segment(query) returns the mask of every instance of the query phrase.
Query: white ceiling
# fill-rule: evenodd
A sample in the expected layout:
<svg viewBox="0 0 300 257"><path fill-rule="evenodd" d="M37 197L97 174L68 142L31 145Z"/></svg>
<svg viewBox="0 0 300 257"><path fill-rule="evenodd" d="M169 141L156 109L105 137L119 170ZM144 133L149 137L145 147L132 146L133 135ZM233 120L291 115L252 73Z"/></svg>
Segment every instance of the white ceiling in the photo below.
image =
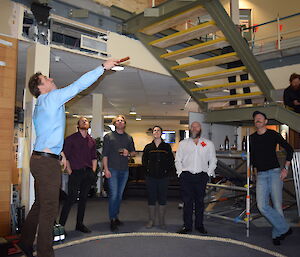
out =
<svg viewBox="0 0 300 257"><path fill-rule="evenodd" d="M88 115L92 114L92 93L102 93L104 96L104 115L115 114L128 114L131 106L135 107L139 115L146 116L183 116L187 117L189 111L198 111L198 105L193 101L188 104L184 110L183 109L188 98L187 94L173 78L168 76L163 75L126 66L124 71L114 72L108 72L89 89L83 92L68 103L66 109L72 114L83 114ZM63 87L70 84L86 72L100 65L102 61L98 59L56 49L51 48L51 52L50 75L54 80L58 87ZM30 43L20 42L19 47L17 93L17 100L21 102L25 83L26 57L27 49ZM60 62L55 62L55 56L60 56Z"/></svg>

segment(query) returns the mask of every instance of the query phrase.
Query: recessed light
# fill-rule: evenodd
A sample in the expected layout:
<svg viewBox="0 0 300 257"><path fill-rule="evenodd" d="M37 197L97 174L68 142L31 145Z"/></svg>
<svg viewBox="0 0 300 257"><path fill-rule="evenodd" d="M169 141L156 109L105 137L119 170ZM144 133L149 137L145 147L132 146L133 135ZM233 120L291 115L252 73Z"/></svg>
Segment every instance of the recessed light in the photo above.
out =
<svg viewBox="0 0 300 257"><path fill-rule="evenodd" d="M139 115L136 116L136 121L138 121L142 120L142 117Z"/></svg>
<svg viewBox="0 0 300 257"><path fill-rule="evenodd" d="M61 58L60 56L56 56L54 57L55 61L56 62L60 62Z"/></svg>
<svg viewBox="0 0 300 257"><path fill-rule="evenodd" d="M160 103L163 105L172 105L175 103L171 101L164 101Z"/></svg>
<svg viewBox="0 0 300 257"><path fill-rule="evenodd" d="M130 109L130 110L129 114L132 115L136 115L136 111L135 107L132 106Z"/></svg>

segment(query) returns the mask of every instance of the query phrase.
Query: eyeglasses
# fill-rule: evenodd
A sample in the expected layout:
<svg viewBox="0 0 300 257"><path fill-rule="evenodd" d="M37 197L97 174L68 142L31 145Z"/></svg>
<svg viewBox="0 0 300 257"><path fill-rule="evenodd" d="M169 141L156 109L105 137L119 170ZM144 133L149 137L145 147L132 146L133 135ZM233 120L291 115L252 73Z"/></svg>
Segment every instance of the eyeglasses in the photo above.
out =
<svg viewBox="0 0 300 257"><path fill-rule="evenodd" d="M125 123L125 121L123 120L116 120L116 122Z"/></svg>

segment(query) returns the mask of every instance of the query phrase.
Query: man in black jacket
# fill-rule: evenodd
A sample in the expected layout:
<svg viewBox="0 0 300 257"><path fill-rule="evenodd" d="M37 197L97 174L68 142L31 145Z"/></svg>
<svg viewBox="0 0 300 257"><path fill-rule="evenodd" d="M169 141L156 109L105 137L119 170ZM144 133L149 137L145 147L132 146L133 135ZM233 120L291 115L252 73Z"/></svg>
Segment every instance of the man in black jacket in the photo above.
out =
<svg viewBox="0 0 300 257"><path fill-rule="evenodd" d="M299 75L295 73L291 74L289 81L290 81L290 86L284 90L284 104L289 107L293 109L295 112L300 113L300 75Z"/></svg>
<svg viewBox="0 0 300 257"><path fill-rule="evenodd" d="M154 126L153 129L153 141L145 146L143 153L142 160L143 165L146 170L146 182L148 194L149 221L145 228L150 228L154 225L155 217L155 206L157 201L159 205L159 223L160 227L165 228L165 208L167 200L168 176L171 170L175 168L174 165L174 158L170 144L164 142L161 137L162 135L162 128L159 126Z"/></svg>

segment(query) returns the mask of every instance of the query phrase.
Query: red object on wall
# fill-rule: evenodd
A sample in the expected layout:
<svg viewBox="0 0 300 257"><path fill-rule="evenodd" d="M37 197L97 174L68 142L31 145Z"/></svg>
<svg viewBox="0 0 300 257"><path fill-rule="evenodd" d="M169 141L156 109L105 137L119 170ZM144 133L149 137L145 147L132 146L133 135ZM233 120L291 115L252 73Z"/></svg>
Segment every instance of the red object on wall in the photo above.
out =
<svg viewBox="0 0 300 257"><path fill-rule="evenodd" d="M255 32L257 32L259 28L260 27L254 27L253 30ZM259 24L257 24L252 25L255 26Z"/></svg>

